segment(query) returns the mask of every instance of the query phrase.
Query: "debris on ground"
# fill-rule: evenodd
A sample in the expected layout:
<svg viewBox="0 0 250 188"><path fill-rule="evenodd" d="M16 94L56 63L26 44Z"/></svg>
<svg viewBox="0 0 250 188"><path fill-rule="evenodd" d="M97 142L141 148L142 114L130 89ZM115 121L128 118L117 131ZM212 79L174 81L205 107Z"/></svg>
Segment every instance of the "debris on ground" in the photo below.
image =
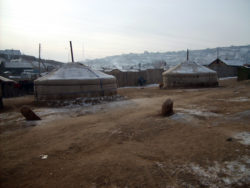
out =
<svg viewBox="0 0 250 188"><path fill-rule="evenodd" d="M40 158L43 159L43 160L48 158L48 155L45 155L44 154L40 155Z"/></svg>

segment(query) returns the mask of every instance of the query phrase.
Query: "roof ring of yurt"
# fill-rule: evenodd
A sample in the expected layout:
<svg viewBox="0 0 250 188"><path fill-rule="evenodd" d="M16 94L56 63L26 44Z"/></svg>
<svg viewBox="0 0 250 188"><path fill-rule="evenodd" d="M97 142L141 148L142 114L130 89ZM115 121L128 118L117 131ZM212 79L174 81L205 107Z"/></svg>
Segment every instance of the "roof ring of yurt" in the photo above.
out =
<svg viewBox="0 0 250 188"><path fill-rule="evenodd" d="M39 78L34 81L34 89L35 97L37 101L61 100L68 99L75 99L81 97L88 98L106 96L116 95L117 91L117 85L115 77L96 70L91 69L91 68L80 63L74 62L73 57L73 52L72 55L72 63L67 63L58 69L44 76Z"/></svg>
<svg viewBox="0 0 250 188"><path fill-rule="evenodd" d="M189 50L187 50L187 60L177 65L162 73L163 79L163 88L180 88L201 87L209 87L218 86L218 79L217 74L216 72L212 70L193 61L189 60Z"/></svg>

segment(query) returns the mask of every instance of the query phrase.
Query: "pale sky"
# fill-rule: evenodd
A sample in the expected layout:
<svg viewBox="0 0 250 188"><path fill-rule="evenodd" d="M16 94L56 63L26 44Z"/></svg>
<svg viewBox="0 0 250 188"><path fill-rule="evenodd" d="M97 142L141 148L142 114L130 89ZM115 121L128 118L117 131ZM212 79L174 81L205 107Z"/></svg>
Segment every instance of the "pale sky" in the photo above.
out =
<svg viewBox="0 0 250 188"><path fill-rule="evenodd" d="M42 58L51 59L67 62L69 58L69 41L72 39L75 59L77 61L88 58L99 58L112 55L116 55L128 53L142 53L146 50L150 52L161 52L183 50L188 49L196 49L211 48L219 46L242 45L250 44L250 0L0 0L0 49L20 49L22 53L30 55L38 56L38 44L42 43Z"/></svg>

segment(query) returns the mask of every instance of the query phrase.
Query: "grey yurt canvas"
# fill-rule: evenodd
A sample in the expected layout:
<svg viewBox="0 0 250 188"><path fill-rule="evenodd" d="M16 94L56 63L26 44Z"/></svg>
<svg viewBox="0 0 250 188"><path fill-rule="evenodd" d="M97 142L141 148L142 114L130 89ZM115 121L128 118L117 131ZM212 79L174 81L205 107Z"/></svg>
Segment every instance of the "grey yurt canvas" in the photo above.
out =
<svg viewBox="0 0 250 188"><path fill-rule="evenodd" d="M88 97L86 98L94 97L115 95L117 91L116 77L109 75L102 72L94 70L82 64L78 63L67 63L57 70L50 73L34 81L35 96L37 100L53 100L72 99L80 97Z"/></svg>
<svg viewBox="0 0 250 188"><path fill-rule="evenodd" d="M163 73L163 88L188 87L207 87L216 86L218 85L218 81L217 74L216 72L210 69L195 62L191 61L186 61L184 62L179 64L172 68L171 68Z"/></svg>

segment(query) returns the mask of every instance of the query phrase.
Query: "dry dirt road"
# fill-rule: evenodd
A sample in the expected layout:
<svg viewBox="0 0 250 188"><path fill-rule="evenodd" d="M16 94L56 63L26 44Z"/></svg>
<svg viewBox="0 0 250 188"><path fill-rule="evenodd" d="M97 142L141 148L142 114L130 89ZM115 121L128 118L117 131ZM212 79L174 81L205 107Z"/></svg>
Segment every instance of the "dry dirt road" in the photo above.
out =
<svg viewBox="0 0 250 188"><path fill-rule="evenodd" d="M157 187L161 188L172 187L250 187L250 81L238 82L232 79L221 81L219 88L192 89L161 90L156 87L119 89L119 94L127 99L90 106L72 105L60 108L40 107L35 105L31 96L3 100L7 110L1 112L0 117L0 187L93 187L128 187ZM31 106L41 117L43 121L30 123L25 121L18 111L20 107L25 104ZM168 98L173 99L175 114L169 117L160 116L161 104ZM42 159L43 155L47 155L47 159Z"/></svg>

